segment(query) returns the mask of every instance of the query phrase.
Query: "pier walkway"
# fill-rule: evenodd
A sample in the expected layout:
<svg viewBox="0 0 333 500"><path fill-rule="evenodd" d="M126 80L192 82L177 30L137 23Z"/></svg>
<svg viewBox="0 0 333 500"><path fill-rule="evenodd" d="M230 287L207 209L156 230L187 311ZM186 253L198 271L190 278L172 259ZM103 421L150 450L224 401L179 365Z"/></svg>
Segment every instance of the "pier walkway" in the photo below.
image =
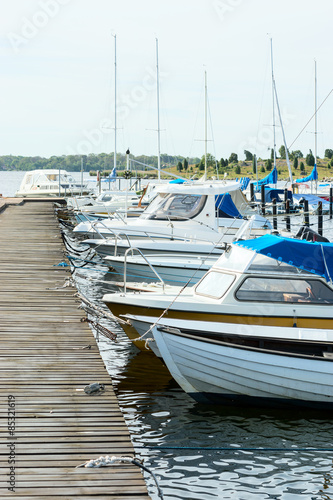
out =
<svg viewBox="0 0 333 500"><path fill-rule="evenodd" d="M145 482L140 469L132 464L119 464L109 467L93 468L75 467L98 456L134 456L134 450L108 374L89 326L79 321L84 314L79 308L72 288L61 288L69 274L68 268L56 267L64 258L64 248L52 201L30 201L18 206L10 206L0 213L0 449L0 498L39 499L51 500L56 499L112 499L133 500L149 499ZM96 395L84 393L84 387L95 382L105 383L105 392Z"/></svg>

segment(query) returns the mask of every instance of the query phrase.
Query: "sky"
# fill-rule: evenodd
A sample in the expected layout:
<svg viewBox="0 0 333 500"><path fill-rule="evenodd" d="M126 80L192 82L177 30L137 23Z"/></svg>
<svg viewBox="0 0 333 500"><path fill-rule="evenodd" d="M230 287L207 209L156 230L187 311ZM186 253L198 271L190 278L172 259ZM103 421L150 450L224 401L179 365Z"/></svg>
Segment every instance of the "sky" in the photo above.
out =
<svg viewBox="0 0 333 500"><path fill-rule="evenodd" d="M248 150L262 158L269 158L275 130L277 150L283 143L283 130L288 149L314 153L316 136L318 157L323 157L325 148L333 148L333 97L332 32L333 4L331 0L140 0L0 0L0 54L0 154L49 157L53 155L109 153L115 151L123 153L129 148L133 155L158 155L157 57L158 53L160 152L187 157L202 157L205 147L205 72L207 80L207 150L217 158L228 158L232 152L237 153L240 160L244 160L244 150ZM273 69L283 129L280 124L277 106L275 101L273 118L271 39L273 50ZM315 134L315 95L317 101L317 134ZM315 60L317 71L317 94L315 90Z"/></svg>

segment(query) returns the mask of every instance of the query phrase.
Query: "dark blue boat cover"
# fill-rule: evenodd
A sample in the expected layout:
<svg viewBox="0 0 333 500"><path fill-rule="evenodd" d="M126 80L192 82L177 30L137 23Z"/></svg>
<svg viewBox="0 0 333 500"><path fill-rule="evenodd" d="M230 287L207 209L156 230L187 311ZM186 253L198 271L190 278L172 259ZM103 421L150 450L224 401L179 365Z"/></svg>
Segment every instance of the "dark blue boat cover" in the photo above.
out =
<svg viewBox="0 0 333 500"><path fill-rule="evenodd" d="M272 203L273 199L276 199L277 202L281 202L284 201L284 190L282 189L277 189L268 187L270 186L265 186L265 202L268 203ZM289 201L293 201L293 196L292 192L288 190L287 193ZM256 197L256 199L261 201L260 194Z"/></svg>
<svg viewBox="0 0 333 500"><path fill-rule="evenodd" d="M324 242L312 242L273 235L265 235L255 239L235 242L234 244L253 251L267 256L296 267L321 276L325 277L327 281L332 283L333 271L333 244Z"/></svg>
<svg viewBox="0 0 333 500"><path fill-rule="evenodd" d="M216 195L215 198L215 205L218 211L217 217L235 218L239 218L242 219L243 217L242 216L235 205L229 193L226 193L222 195Z"/></svg>

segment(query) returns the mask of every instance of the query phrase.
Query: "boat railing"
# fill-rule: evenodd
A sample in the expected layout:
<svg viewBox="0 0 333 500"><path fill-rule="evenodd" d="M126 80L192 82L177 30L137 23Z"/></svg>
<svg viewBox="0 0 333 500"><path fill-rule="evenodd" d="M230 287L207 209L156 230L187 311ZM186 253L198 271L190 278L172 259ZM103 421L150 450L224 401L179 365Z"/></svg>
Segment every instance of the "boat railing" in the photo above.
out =
<svg viewBox="0 0 333 500"><path fill-rule="evenodd" d="M153 266L151 264L145 255L138 248L130 246L125 252L124 257L124 274L123 278L124 288L124 293L126 293L127 273L127 257L130 252L133 257L135 251L136 252L144 259L144 260L147 264L151 270L156 276L160 283L161 283L163 292L164 294L165 288L165 283Z"/></svg>
<svg viewBox="0 0 333 500"><path fill-rule="evenodd" d="M100 220L98 220L96 221L91 223L91 227L102 239L107 240L110 238L104 236L104 235L99 229L97 226L98 225L102 226L106 229L107 233L109 233L116 239L119 234L110 228Z"/></svg>

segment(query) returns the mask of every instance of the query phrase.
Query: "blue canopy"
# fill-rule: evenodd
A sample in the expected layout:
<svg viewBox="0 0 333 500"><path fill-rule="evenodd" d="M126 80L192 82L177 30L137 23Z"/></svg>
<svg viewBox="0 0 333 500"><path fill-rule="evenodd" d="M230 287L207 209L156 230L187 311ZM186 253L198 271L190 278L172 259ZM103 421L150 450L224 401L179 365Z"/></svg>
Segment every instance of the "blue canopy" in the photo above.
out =
<svg viewBox="0 0 333 500"><path fill-rule="evenodd" d="M312 242L273 235L265 235L255 239L235 242L234 244L253 251L267 256L296 267L321 276L325 277L328 282L332 282L333 270L333 244L324 242Z"/></svg>
<svg viewBox="0 0 333 500"><path fill-rule="evenodd" d="M310 175L304 178L298 179L294 182L299 183L308 182L313 180L317 180L318 178L318 174L316 165L315 165Z"/></svg>
<svg viewBox="0 0 333 500"><path fill-rule="evenodd" d="M270 184L277 184L278 174L276 167L274 167L274 169L264 178L255 183L257 184L257 189L263 185Z"/></svg>
<svg viewBox="0 0 333 500"><path fill-rule="evenodd" d="M218 217L236 218L240 218L240 219L244 218L242 216L235 205L229 193L226 193L222 195L216 195L215 198L215 205L218 211Z"/></svg>

